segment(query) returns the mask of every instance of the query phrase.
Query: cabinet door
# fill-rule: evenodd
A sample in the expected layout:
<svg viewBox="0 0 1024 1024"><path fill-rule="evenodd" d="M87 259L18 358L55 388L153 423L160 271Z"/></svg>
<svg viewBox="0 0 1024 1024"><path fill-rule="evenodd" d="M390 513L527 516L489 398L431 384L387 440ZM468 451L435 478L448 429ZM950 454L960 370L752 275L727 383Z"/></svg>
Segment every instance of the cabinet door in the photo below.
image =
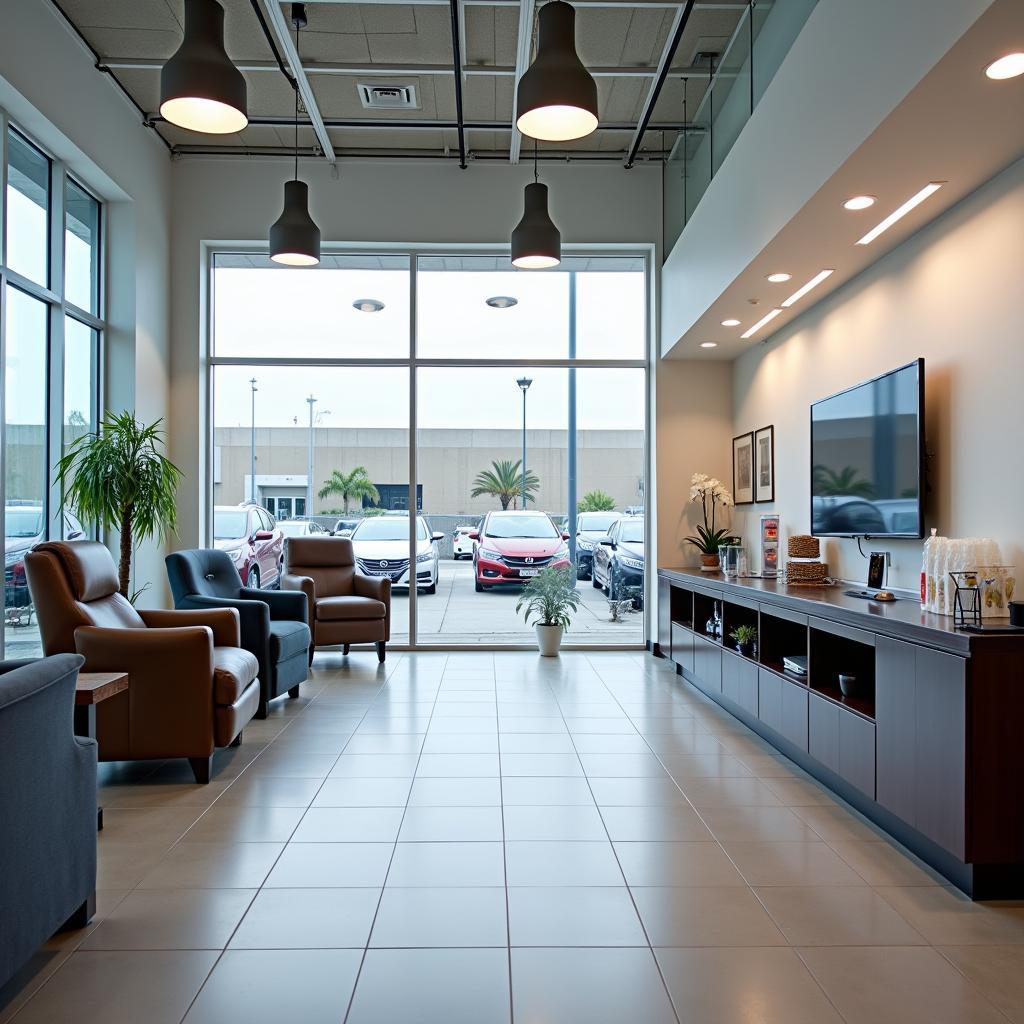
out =
<svg viewBox="0 0 1024 1024"><path fill-rule="evenodd" d="M808 689L800 684L780 679L782 685L781 696L781 732L783 736L804 752L808 749Z"/></svg>
<svg viewBox="0 0 1024 1024"><path fill-rule="evenodd" d="M693 659L694 653L695 639L693 633L686 627L676 623L671 623L671 657L674 662L689 673L693 673L694 663Z"/></svg>
<svg viewBox="0 0 1024 1024"><path fill-rule="evenodd" d="M722 662L723 652L719 645L695 636L693 673L702 688L711 693L721 694L722 686Z"/></svg>
<svg viewBox="0 0 1024 1024"><path fill-rule="evenodd" d="M916 826L918 830L961 859L965 856L966 665L964 659L918 647L916 655Z"/></svg>
<svg viewBox="0 0 1024 1024"><path fill-rule="evenodd" d="M871 798L875 797L875 724L843 708L838 708L839 716L839 774L849 783Z"/></svg>
<svg viewBox="0 0 1024 1024"><path fill-rule="evenodd" d="M758 678L759 688L758 717L765 725L781 733L782 729L782 692L783 680L775 674L765 669L760 669Z"/></svg>
<svg viewBox="0 0 1024 1024"><path fill-rule="evenodd" d="M666 579L659 577L657 591L658 606L657 613L657 641L659 652L664 657L671 658L671 583Z"/></svg>
<svg viewBox="0 0 1024 1024"><path fill-rule="evenodd" d="M877 802L909 824L916 827L917 689L916 677L918 648L911 644L879 636L876 641L876 730Z"/></svg>
<svg viewBox="0 0 1024 1024"><path fill-rule="evenodd" d="M721 695L734 703L739 704L739 690L740 656L728 650L723 650L722 657L722 682Z"/></svg>
<svg viewBox="0 0 1024 1024"><path fill-rule="evenodd" d="M810 692L809 704L808 750L811 755L827 768L838 773L839 769L839 708L834 704Z"/></svg>
<svg viewBox="0 0 1024 1024"><path fill-rule="evenodd" d="M759 705L758 682L758 668L756 664L745 659L739 658L738 689L737 703L751 715L757 717Z"/></svg>

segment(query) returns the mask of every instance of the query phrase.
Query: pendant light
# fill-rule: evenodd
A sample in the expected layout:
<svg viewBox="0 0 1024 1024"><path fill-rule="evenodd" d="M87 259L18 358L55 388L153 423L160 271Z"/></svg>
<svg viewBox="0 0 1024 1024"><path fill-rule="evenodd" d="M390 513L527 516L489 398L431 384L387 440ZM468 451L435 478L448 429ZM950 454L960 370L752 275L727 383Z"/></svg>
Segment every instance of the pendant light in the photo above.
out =
<svg viewBox="0 0 1024 1024"><path fill-rule="evenodd" d="M568 141L584 137L592 133L598 126L598 108L596 83L578 57L575 46L575 9L561 0L553 0L540 9L538 20L538 44L536 58L519 82L517 92L517 127L522 134L545 141Z"/></svg>
<svg viewBox="0 0 1024 1024"><path fill-rule="evenodd" d="M180 47L162 68L160 113L168 122L189 130L210 134L232 134L247 126L247 87L244 77L232 63L224 48L224 10L216 0L185 0L184 34Z"/></svg>
<svg viewBox="0 0 1024 1024"><path fill-rule="evenodd" d="M320 231L308 212L308 186L298 178L298 141L299 103L298 86L295 82L295 150L294 179L284 184L284 208L282 214L269 230L270 257L273 261L284 265L305 267L317 265L320 261L321 243ZM298 49L299 28L306 24L304 4L292 4L292 15L296 36L296 54Z"/></svg>
<svg viewBox="0 0 1024 1024"><path fill-rule="evenodd" d="M537 145L535 141L534 152L534 182L526 186L524 196L524 213L511 235L511 255L513 265L521 269L544 269L556 266L561 262L560 233L550 218L548 211L548 187L538 182L537 159Z"/></svg>

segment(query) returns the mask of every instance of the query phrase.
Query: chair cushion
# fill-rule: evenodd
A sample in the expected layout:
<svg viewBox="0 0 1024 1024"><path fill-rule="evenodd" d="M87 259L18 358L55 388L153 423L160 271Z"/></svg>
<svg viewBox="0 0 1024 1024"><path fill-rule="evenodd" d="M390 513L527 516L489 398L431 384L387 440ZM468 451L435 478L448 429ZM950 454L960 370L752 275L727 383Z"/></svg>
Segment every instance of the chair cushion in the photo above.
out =
<svg viewBox="0 0 1024 1024"><path fill-rule="evenodd" d="M304 622L289 620L275 620L270 622L270 652L271 660L275 663L279 663L293 656L308 651L311 640L311 634L309 628Z"/></svg>
<svg viewBox="0 0 1024 1024"><path fill-rule="evenodd" d="M319 621L375 620L384 619L386 615L386 607L383 602L370 598L358 596L340 596L318 599L316 603L316 616Z"/></svg>
<svg viewBox="0 0 1024 1024"><path fill-rule="evenodd" d="M235 704L258 673L258 662L253 654L241 648L229 647L215 647L213 652L214 674L214 704L227 706Z"/></svg>

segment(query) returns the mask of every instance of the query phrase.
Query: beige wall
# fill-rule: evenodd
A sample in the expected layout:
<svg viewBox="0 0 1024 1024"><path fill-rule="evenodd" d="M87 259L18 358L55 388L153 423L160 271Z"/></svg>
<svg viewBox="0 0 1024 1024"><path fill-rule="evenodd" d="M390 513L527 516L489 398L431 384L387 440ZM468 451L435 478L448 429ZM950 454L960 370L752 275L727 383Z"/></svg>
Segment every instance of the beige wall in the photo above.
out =
<svg viewBox="0 0 1024 1024"><path fill-rule="evenodd" d="M757 513L773 508L782 514L784 532L806 532L809 526L809 403L923 355L926 361L926 444L931 457L925 523L948 536L991 536L1001 543L1004 556L1024 569L1024 463L1019 452L1024 416L1024 329L1020 307L1024 260L1024 163L1020 160L833 295L736 362L733 383L735 433L775 423L777 502L739 513L739 521L752 524ZM870 547L891 550L894 561L890 584L916 590L920 576L920 541L877 541ZM832 573L849 580L866 580L866 563L851 540L828 540L823 545Z"/></svg>

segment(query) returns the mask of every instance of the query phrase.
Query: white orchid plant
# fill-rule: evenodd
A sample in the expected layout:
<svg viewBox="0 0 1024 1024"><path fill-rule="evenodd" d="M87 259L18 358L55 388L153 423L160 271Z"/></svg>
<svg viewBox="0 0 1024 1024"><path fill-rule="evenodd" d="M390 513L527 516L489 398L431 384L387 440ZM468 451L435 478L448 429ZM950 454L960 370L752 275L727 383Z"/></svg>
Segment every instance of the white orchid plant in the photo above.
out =
<svg viewBox="0 0 1024 1024"><path fill-rule="evenodd" d="M730 533L729 528L716 528L716 513L719 506L724 510L734 505L734 500L729 490L717 479L702 473L695 473L691 478L691 485L689 495L691 503L701 503L703 515L703 523L696 526L696 535L685 539L706 555L716 555L721 547L738 542L739 538Z"/></svg>

